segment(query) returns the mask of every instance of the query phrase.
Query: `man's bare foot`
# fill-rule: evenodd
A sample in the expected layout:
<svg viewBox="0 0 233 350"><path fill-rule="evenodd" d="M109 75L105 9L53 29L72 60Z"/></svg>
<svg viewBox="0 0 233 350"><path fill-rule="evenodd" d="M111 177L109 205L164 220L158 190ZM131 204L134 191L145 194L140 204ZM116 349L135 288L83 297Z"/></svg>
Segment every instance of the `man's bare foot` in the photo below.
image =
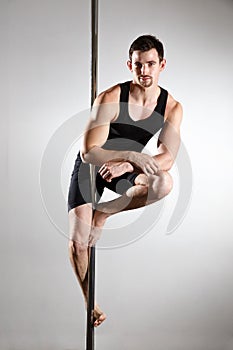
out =
<svg viewBox="0 0 233 350"><path fill-rule="evenodd" d="M103 312L101 310L98 305L96 305L94 311L94 326L96 327L102 324L102 322L104 322L106 318L106 314Z"/></svg>

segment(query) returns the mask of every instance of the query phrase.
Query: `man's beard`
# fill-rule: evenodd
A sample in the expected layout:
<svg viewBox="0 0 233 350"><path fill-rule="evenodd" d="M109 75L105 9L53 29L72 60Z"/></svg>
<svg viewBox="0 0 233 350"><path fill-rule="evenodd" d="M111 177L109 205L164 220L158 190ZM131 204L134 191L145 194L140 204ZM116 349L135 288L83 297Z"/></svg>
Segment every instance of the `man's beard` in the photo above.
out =
<svg viewBox="0 0 233 350"><path fill-rule="evenodd" d="M139 79L140 85L147 88L148 87L152 86L153 82L153 81L152 77L148 76L140 76Z"/></svg>

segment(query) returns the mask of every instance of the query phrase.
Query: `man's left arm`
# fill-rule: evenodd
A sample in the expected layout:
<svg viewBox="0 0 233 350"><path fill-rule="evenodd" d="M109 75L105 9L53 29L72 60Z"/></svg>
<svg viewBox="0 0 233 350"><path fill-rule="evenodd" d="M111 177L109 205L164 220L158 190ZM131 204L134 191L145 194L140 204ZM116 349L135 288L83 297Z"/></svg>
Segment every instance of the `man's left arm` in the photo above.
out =
<svg viewBox="0 0 233 350"><path fill-rule="evenodd" d="M163 127L160 133L158 143L158 153L153 157L156 161L160 170L164 170L166 171L170 170L176 158L179 149L180 143L180 127L183 113L181 103L174 101L171 108L169 109L168 114Z"/></svg>

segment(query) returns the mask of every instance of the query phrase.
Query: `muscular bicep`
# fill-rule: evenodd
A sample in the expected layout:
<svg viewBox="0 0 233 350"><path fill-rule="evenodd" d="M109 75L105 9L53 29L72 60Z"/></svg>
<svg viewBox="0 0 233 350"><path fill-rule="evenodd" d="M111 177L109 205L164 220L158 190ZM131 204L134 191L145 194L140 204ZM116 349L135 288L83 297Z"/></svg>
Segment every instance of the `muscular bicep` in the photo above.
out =
<svg viewBox="0 0 233 350"><path fill-rule="evenodd" d="M181 106L178 102L171 111L168 116L160 133L158 143L158 153L166 153L170 155L172 162L174 162L178 152L180 144L180 126L182 118L182 108Z"/></svg>
<svg viewBox="0 0 233 350"><path fill-rule="evenodd" d="M86 130L83 136L82 149L82 153L88 153L92 148L96 146L101 147L106 142L109 132L109 124L100 125L96 125L96 123L94 123L90 122L88 125Z"/></svg>
<svg viewBox="0 0 233 350"><path fill-rule="evenodd" d="M98 97L93 106L90 117L84 132L82 146L82 153L84 154L89 152L92 148L96 146L101 148L105 143L108 137L110 125L111 122L115 119L118 114L118 109L119 107L117 103L113 102L109 102L100 97Z"/></svg>

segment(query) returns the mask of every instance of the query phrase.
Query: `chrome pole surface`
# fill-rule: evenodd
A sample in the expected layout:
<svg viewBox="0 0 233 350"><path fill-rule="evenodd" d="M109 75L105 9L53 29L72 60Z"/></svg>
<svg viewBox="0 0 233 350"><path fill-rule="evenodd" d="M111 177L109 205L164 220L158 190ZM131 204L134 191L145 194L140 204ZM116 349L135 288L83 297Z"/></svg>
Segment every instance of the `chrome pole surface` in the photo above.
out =
<svg viewBox="0 0 233 350"><path fill-rule="evenodd" d="M89 247L88 283L88 289L87 312L86 339L86 350L94 350L95 343L94 342L94 317L95 295L95 246ZM93 104L97 94L98 65L98 0L91 0L91 108ZM95 166L90 163L90 183L91 187L92 209L94 215L94 211L96 202L96 194L95 171Z"/></svg>
<svg viewBox="0 0 233 350"><path fill-rule="evenodd" d="M97 94L98 74L98 0L91 0L92 7L91 10L92 13L91 18L92 18L91 23L91 106L92 106Z"/></svg>

